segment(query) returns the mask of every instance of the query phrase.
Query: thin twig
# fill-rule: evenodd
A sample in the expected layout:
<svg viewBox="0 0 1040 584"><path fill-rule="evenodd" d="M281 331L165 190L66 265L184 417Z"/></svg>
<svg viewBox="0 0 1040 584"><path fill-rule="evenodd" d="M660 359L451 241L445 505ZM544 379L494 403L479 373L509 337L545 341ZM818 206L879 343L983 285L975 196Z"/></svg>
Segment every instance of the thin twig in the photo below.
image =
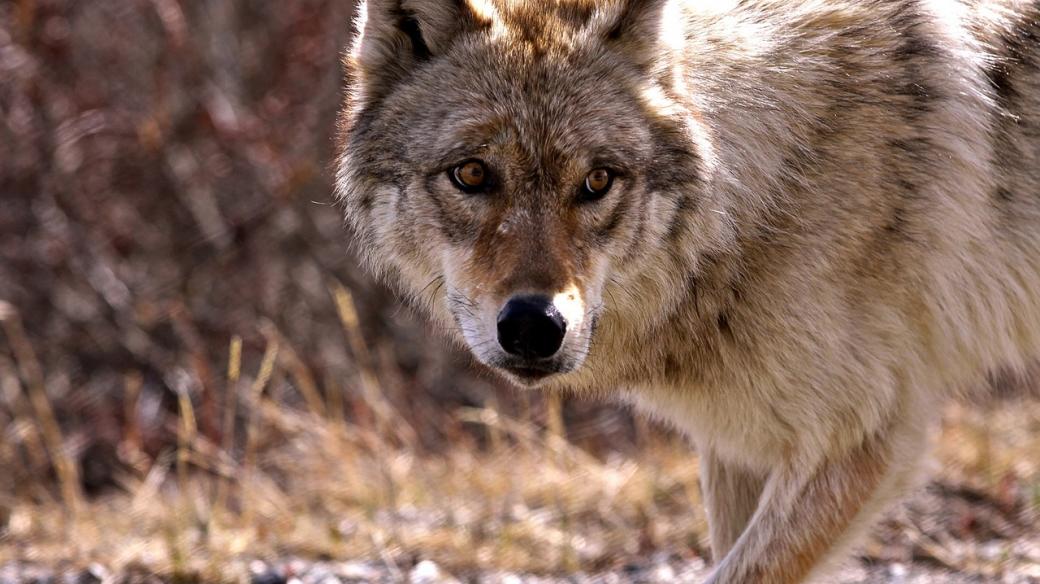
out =
<svg viewBox="0 0 1040 584"><path fill-rule="evenodd" d="M0 301L0 319L13 351L14 357L23 378L42 438L60 482L64 502L70 513L75 517L80 507L82 498L78 470L74 462L65 450L63 436L46 392L43 374L34 350L23 327L19 312L9 303Z"/></svg>
<svg viewBox="0 0 1040 584"><path fill-rule="evenodd" d="M255 471L256 461L257 422L259 418L260 399L264 390L274 373L279 352L279 345L276 337L269 337L258 374L249 391L246 401L250 409L246 431L246 442L243 465L243 479L248 480ZM242 497L242 506L243 524L252 525L252 509L246 497Z"/></svg>
<svg viewBox="0 0 1040 584"><path fill-rule="evenodd" d="M234 446L238 388L241 371L242 338L236 334L230 341L226 388L225 390L224 417L222 425L222 448L227 457L233 460L232 450ZM214 519L227 508L227 495L229 488L227 477L221 477L218 481L214 512L210 517Z"/></svg>

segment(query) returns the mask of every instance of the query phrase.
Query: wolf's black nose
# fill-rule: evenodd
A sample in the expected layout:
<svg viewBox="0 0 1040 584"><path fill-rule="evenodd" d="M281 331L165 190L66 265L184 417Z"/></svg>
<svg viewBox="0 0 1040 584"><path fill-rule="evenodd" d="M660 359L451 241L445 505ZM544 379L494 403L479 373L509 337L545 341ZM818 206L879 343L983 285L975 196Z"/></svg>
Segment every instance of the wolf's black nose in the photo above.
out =
<svg viewBox="0 0 1040 584"><path fill-rule="evenodd" d="M566 321L549 299L541 296L518 296L509 300L498 316L497 325L499 345L508 353L528 359L545 359L554 355L562 344L566 331Z"/></svg>

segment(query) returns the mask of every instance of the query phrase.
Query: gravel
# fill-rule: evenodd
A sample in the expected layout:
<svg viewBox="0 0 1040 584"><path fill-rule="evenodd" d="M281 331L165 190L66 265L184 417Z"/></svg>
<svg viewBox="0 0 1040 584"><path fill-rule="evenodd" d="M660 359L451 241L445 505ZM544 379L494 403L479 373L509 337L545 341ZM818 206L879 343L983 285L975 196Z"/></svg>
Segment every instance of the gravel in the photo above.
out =
<svg viewBox="0 0 1040 584"><path fill-rule="evenodd" d="M711 571L702 559L684 560L661 557L636 565L628 565L605 572L562 575L536 575L498 571L452 575L430 560L418 561L410 570L375 562L350 561L340 562L310 562L299 559L291 559L277 562L251 561L248 566L251 584L331 584L408 582L414 584L454 584L459 583L490 584L649 584L672 582L701 582ZM953 574L928 564L856 564L841 571L831 582L853 584L1040 584L1040 565L1017 573L992 576ZM182 579L165 578L131 570L121 574L115 574L97 564L85 568L49 567L25 563L12 563L0 567L0 584L147 584L186 581Z"/></svg>

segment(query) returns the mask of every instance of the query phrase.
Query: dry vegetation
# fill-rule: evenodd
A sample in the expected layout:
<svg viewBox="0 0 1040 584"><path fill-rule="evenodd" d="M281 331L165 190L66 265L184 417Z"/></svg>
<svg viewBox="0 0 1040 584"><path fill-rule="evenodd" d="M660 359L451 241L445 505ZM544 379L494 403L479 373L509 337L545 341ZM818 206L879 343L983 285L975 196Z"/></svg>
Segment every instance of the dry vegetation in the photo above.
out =
<svg viewBox="0 0 1040 584"><path fill-rule="evenodd" d="M58 472L57 484L47 475L4 495L5 526L0 537L0 564L19 562L65 566L100 565L113 574L144 572L182 580L249 580L251 560L282 561L286 558L364 558L391 579L404 577L419 560L428 559L459 576L496 571L548 574L617 570L656 553L693 561L706 555L694 454L673 437L643 430L638 451L595 455L569 441L557 401L549 400L547 425L509 418L492 408L459 408L450 413L469 428L464 438L437 454L423 452L405 418L377 391L365 392L366 421L348 421L335 414L336 404L316 392L295 407L274 396L289 391L310 393L291 347L271 332L257 372L241 372L240 340L232 339L227 379L221 384L226 401L224 436L242 436L236 443L216 444L199 433L193 401L183 394L171 430L177 442L154 458L141 451L141 428L124 427L119 451L129 465L117 478L119 487L104 495L85 500L74 472ZM1040 495L1040 404L1010 401L984 412L959 406L949 410L947 427L938 445L937 483L883 525L867 550L868 561L914 563L993 578L1008 574L1040 578L1040 538L1036 524ZM46 458L63 439L52 420L44 389L34 384L36 363L11 311L3 322L27 382L23 399L18 388L8 388L6 407L25 416L13 419L19 441L0 449L0 464L19 464L19 455ZM357 336L349 295L338 290L347 337ZM127 407L136 407L138 379L127 379ZM241 416L243 428L230 427Z"/></svg>
<svg viewBox="0 0 1040 584"><path fill-rule="evenodd" d="M42 476L7 495L6 526L0 544L0 562L26 561L76 565L99 562L117 573L140 565L155 573L221 579L244 573L251 558L374 558L403 573L419 558L431 558L451 570L500 569L547 573L606 567L667 546L695 557L700 551L704 521L699 512L695 457L669 439L648 437L637 458L614 452L600 458L566 440L558 400L549 400L549 425L511 419L490 408L460 408L449 413L469 429L459 441L437 454L423 453L412 428L379 391L364 392L369 415L366 422L347 421L331 412L337 404L317 394L301 400L307 407L293 407L272 396L283 391L311 391L299 379L307 376L284 340L271 333L256 375L240 376L240 340L233 339L224 395L227 399L224 436L240 435L235 443L215 444L199 432L193 402L183 395L175 422L176 444L153 459L140 450L141 429L128 424L119 447L122 458L133 463L118 476L119 489L85 501L75 471ZM25 418L14 417L25 455L44 458L65 441L54 423L43 387L29 383L24 398L14 394L6 406L24 405ZM5 324L29 380L37 366L13 312L7 312ZM339 290L347 336L356 336L349 295ZM136 408L138 379L127 380L127 408ZM3 465L19 462L16 443L0 452ZM236 430L233 425L239 416L246 424Z"/></svg>
<svg viewBox="0 0 1040 584"><path fill-rule="evenodd" d="M92 565L107 574L156 574L165 579L254 580L252 560L359 560L389 580L401 579L425 558L460 578L501 570L538 574L611 573L620 580L655 556L697 572L706 553L694 454L676 437L609 407L511 391L478 374L357 269L348 251L338 211L330 205L328 163L340 82L337 57L349 31L351 3L338 0L286 0L272 4L244 0L13 0L0 4L0 582L11 581L12 565L64 571ZM867 583L894 563L992 578L1040 579L1040 403L1010 397L989 407L953 406L937 449L936 482L880 528L857 578Z"/></svg>

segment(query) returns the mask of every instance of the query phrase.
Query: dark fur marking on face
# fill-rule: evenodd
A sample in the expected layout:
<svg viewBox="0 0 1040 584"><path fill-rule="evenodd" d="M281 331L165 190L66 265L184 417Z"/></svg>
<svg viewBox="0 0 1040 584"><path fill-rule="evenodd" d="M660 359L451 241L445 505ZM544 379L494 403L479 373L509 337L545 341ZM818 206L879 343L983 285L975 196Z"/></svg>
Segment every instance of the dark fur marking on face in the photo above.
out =
<svg viewBox="0 0 1040 584"><path fill-rule="evenodd" d="M731 282L730 287L731 297L734 304L743 302L744 294L741 285L735 282Z"/></svg>
<svg viewBox="0 0 1040 584"><path fill-rule="evenodd" d="M624 198L613 209L605 222L595 228L593 236L597 244L605 246L616 232L621 223L624 216L629 207L628 199Z"/></svg>
<svg viewBox="0 0 1040 584"><path fill-rule="evenodd" d="M375 194L376 185L391 185L400 193L404 193L404 178L386 169L380 168L376 162L370 160L366 157L361 157L360 165L367 169L363 183L374 185L370 187L366 187L359 195L354 206L360 212L368 214L380 203ZM398 200L398 210L401 210L401 196Z"/></svg>
<svg viewBox="0 0 1040 584"><path fill-rule="evenodd" d="M895 48L894 55L895 59L900 62L909 62L920 59L938 56L941 52L936 44L920 34L917 29L921 26L920 17L914 19L912 24L902 29L903 35L903 42Z"/></svg>
<svg viewBox="0 0 1040 584"><path fill-rule="evenodd" d="M684 193L679 199L676 204L675 212L667 229L665 237L665 242L674 243L678 241L685 231L686 227L689 223L690 217L697 207L692 196Z"/></svg>
<svg viewBox="0 0 1040 584"><path fill-rule="evenodd" d="M649 173L646 179L650 190L659 191L673 190L677 187L685 190L695 187L701 180L702 158L680 128L676 128L662 120L652 120L652 131L654 139L653 160L653 173Z"/></svg>
<svg viewBox="0 0 1040 584"><path fill-rule="evenodd" d="M359 198L358 205L361 211L367 213L371 211L374 205L374 197L371 191L367 191Z"/></svg>
<svg viewBox="0 0 1040 584"><path fill-rule="evenodd" d="M663 359L662 370L665 379L678 379L682 376L683 368L680 359L673 353L669 352Z"/></svg>
<svg viewBox="0 0 1040 584"><path fill-rule="evenodd" d="M936 150L931 144L931 140L926 137L915 137L904 139L894 139L889 141L888 145L897 152L901 153L902 162L907 162L919 165L927 165L931 166L932 162L928 155ZM904 181L900 179L901 187ZM917 190L915 184L914 193Z"/></svg>
<svg viewBox="0 0 1040 584"><path fill-rule="evenodd" d="M1040 45L1040 2L1034 3L1032 11L1023 15L1010 31L1003 33L1000 37L1002 53L999 60L986 70L987 77L994 90L997 103L1003 108L1004 112L1013 114L1020 96L1015 82L1026 72L1040 67L1040 62L1036 58L1036 47Z"/></svg>
<svg viewBox="0 0 1040 584"><path fill-rule="evenodd" d="M401 18L398 25L399 29L408 37L412 47L412 55L418 61L427 61L431 56L431 52L422 35L418 20L412 15L405 14Z"/></svg>
<svg viewBox="0 0 1040 584"><path fill-rule="evenodd" d="M1017 94L1011 79L1012 75L1012 65L1003 59L994 63L986 69L985 74L992 88L994 89L996 98L998 103L1003 104L1013 99ZM1006 47L1009 44L1007 39L1003 39Z"/></svg>
<svg viewBox="0 0 1040 584"><path fill-rule="evenodd" d="M734 336L731 326L729 316L724 312L720 312L717 316L716 323L721 334L729 340L733 340Z"/></svg>
<svg viewBox="0 0 1040 584"><path fill-rule="evenodd" d="M435 177L428 177L424 185L437 214L437 222L446 238L453 244L460 244L473 240L477 235L475 227L460 219L448 209L436 193L433 183L436 179Z"/></svg>
<svg viewBox="0 0 1040 584"><path fill-rule="evenodd" d="M355 142L362 143L368 136L379 117L379 112L378 108L370 107L366 107L361 109L359 114L351 121L347 118L343 118L349 122L350 128L344 128L344 134L349 133L355 137Z"/></svg>
<svg viewBox="0 0 1040 584"><path fill-rule="evenodd" d="M691 121L687 119L674 118L663 114L647 104L643 104L641 108L649 127L652 150L647 160L639 161L642 166L654 170L643 175L647 188L652 191L665 192L678 190L691 191L702 185L705 173L704 161L696 145L690 138L689 132ZM685 103L685 98L675 93L673 89L665 83L660 86L668 98L678 103ZM701 120L701 114L695 110L688 110L693 120Z"/></svg>
<svg viewBox="0 0 1040 584"><path fill-rule="evenodd" d="M1006 62L999 62L994 64L986 70L986 75L995 92L996 102L1007 110L1009 105L1017 98L1018 94L1012 81L1012 66Z"/></svg>
<svg viewBox="0 0 1040 584"><path fill-rule="evenodd" d="M561 21L576 29L582 27L588 23L594 11L594 3L562 2L555 5L556 15Z"/></svg>
<svg viewBox="0 0 1040 584"><path fill-rule="evenodd" d="M906 97L904 119L913 122L932 112L936 103L941 97L935 89L924 80L917 77L917 64L908 65L906 76L908 80L896 89L896 94Z"/></svg>
<svg viewBox="0 0 1040 584"><path fill-rule="evenodd" d="M897 237L901 239L906 236L906 228L907 224L906 215L906 210L903 205L897 203L890 211L889 218L884 227L885 234L890 237Z"/></svg>
<svg viewBox="0 0 1040 584"><path fill-rule="evenodd" d="M407 216L408 208L407 204L408 196L408 192L406 186L403 182L395 182L394 185L397 196L396 201L395 213L399 217L403 217Z"/></svg>
<svg viewBox="0 0 1040 584"><path fill-rule="evenodd" d="M610 29L606 31L605 38L609 41L616 41L622 38L628 25L633 19L635 13L644 0L629 0L626 4L625 8L613 24Z"/></svg>
<svg viewBox="0 0 1040 584"><path fill-rule="evenodd" d="M995 191L994 195L996 199L1002 203L1006 203L1012 201L1014 198L1014 194L1010 190L1003 186L999 186Z"/></svg>
<svg viewBox="0 0 1040 584"><path fill-rule="evenodd" d="M929 23L926 10L922 9L919 0L903 0L897 3L897 10L893 13L891 22L893 29L903 36L904 41L902 45L897 48L895 56L899 59L913 59L919 57L934 57L942 54L940 47L931 41L927 33L922 33L920 28Z"/></svg>
<svg viewBox="0 0 1040 584"><path fill-rule="evenodd" d="M905 198L915 198L919 193L919 185L913 181L905 177L901 177L895 182L900 194Z"/></svg>
<svg viewBox="0 0 1040 584"><path fill-rule="evenodd" d="M684 288L686 296L693 307L698 319L700 318L700 291L702 284L696 273L690 273L686 274L685 279Z"/></svg>
<svg viewBox="0 0 1040 584"><path fill-rule="evenodd" d="M632 236L624 255L622 261L628 261L634 258L641 245L645 243L643 239L645 235L647 218L647 212L637 212L638 219L635 231ZM646 201L641 201L641 206L645 208ZM650 196L648 190L647 193L646 197Z"/></svg>
<svg viewBox="0 0 1040 584"><path fill-rule="evenodd" d="M911 221L914 215L913 210L918 204L922 196L919 186L915 183L903 177L897 177L894 181L893 193L895 197L879 229L877 236L877 245L884 247L900 242L912 242L915 238Z"/></svg>
<svg viewBox="0 0 1040 584"><path fill-rule="evenodd" d="M912 80L902 86L900 93L913 99L913 103L915 108L926 112L930 110L930 103L935 94L933 90L931 89L920 80Z"/></svg>
<svg viewBox="0 0 1040 584"><path fill-rule="evenodd" d="M894 49L893 58L904 66L904 76L896 85L894 93L908 98L907 109L904 113L908 121L914 121L932 111L935 103L940 97L922 73L930 68L924 66L926 61L934 61L944 56L942 48L935 42L927 30L922 30L928 21L917 2L911 1L900 6L893 19L893 28L901 34L902 42Z"/></svg>

